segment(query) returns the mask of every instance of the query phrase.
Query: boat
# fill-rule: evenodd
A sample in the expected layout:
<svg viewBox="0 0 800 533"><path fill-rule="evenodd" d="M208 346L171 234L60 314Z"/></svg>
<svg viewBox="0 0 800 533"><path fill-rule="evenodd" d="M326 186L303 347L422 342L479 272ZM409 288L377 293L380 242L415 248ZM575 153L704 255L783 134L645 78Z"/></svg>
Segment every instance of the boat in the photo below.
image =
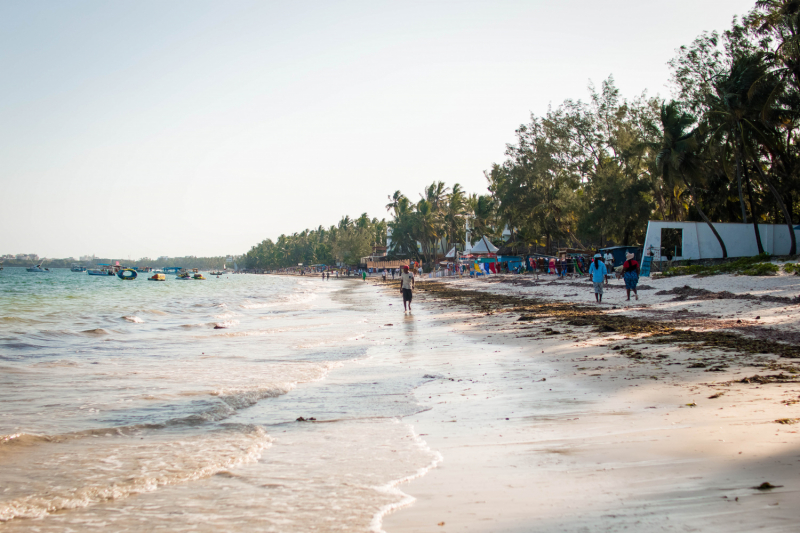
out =
<svg viewBox="0 0 800 533"><path fill-rule="evenodd" d="M130 268L124 268L117 271L117 276L122 280L135 280L137 277L137 272Z"/></svg>
<svg viewBox="0 0 800 533"><path fill-rule="evenodd" d="M44 263L44 260L43 262L35 266L33 266L26 268L27 272L38 272L42 273L49 272L49 269L45 268L41 268Z"/></svg>
<svg viewBox="0 0 800 533"><path fill-rule="evenodd" d="M72 264L70 270L73 272L86 272L87 268L83 266L76 264Z"/></svg>
<svg viewBox="0 0 800 533"><path fill-rule="evenodd" d="M199 280L206 280L206 279L203 275L199 273L195 273L192 278L192 279Z"/></svg>
<svg viewBox="0 0 800 533"><path fill-rule="evenodd" d="M91 269L86 271L88 275L97 276L113 276L114 274L115 273L111 270L105 269Z"/></svg>
<svg viewBox="0 0 800 533"><path fill-rule="evenodd" d="M150 281L166 281L166 276L162 273L156 273L152 276L148 278L146 278Z"/></svg>
<svg viewBox="0 0 800 533"><path fill-rule="evenodd" d="M210 275L215 276L220 276L224 274L224 272L220 271L214 271L210 272Z"/></svg>
<svg viewBox="0 0 800 533"><path fill-rule="evenodd" d="M176 276L176 279L181 280L190 280L192 279L192 275L188 272L182 272Z"/></svg>

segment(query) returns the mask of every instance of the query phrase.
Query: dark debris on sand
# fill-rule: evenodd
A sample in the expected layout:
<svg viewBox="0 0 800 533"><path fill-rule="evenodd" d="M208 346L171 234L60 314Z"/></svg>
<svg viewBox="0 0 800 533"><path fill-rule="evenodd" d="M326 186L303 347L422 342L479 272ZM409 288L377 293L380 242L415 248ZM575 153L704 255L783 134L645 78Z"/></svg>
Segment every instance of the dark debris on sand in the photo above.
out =
<svg viewBox="0 0 800 533"><path fill-rule="evenodd" d="M735 294L728 291L715 292L699 288L695 288L685 285L686 286L656 292L655 295L676 295L669 301L704 300L718 300L722 299L739 300L750 300L773 303L796 305L800 305L800 296L796 297L780 297L767 295L763 296L758 296L750 294Z"/></svg>
<svg viewBox="0 0 800 533"><path fill-rule="evenodd" d="M519 321L528 322L541 319L554 319L571 326L590 327L596 331L628 335L647 336L649 343L691 343L698 347L719 349L733 352L751 354L772 354L788 358L800 358L800 345L783 343L767 338L750 338L737 333L716 331L694 331L674 328L667 322L642 318L609 314L597 306L564 302L550 302L537 299L491 293L466 289L457 289L438 282L428 281L417 286L417 291L442 300L450 305L461 305L473 308L485 314L510 313L521 314Z"/></svg>

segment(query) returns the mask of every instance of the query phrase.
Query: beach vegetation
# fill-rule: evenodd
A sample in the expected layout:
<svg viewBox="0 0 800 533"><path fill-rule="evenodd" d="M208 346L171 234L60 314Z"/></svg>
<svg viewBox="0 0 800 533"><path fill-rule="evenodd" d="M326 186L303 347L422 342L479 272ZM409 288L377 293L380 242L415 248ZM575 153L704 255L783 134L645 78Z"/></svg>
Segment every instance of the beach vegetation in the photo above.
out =
<svg viewBox="0 0 800 533"><path fill-rule="evenodd" d="M610 76L597 86L590 82L586 100L567 99L517 127L501 161L491 164L485 172L487 190L475 194L437 179L418 194L395 190L386 206L390 218L382 227L391 229L390 255L418 260L430 265L457 244L466 245L468 223L472 243L485 236L498 245L550 254L565 246L586 250L612 244L629 246L643 242L648 220L705 222L716 237L722 259L728 257L728 247L714 225L725 222L752 224L759 253L765 252L758 224L784 224L789 233L790 255L797 254L795 230L800 204L800 9L796 0L759 0L745 17L735 18L727 31L703 33L690 43L680 47L671 62L671 94L668 99L643 93L626 99ZM334 245L339 233L314 231L280 237L279 252L267 264L286 266L311 259L321 262L356 257L368 239L348 235L339 247ZM773 267L749 265L735 272L754 275L770 274ZM717 272L719 267L692 267L677 272ZM252 255L256 264L266 264L257 250ZM380 231L370 232L377 244Z"/></svg>
<svg viewBox="0 0 800 533"><path fill-rule="evenodd" d="M663 276L667 277L687 275L706 276L725 274L734 274L754 276L764 276L773 275L779 272L779 267L773 263L769 262L770 254L763 253L758 256L741 258L731 261L710 265L702 265L698 264L692 265L671 267L664 270Z"/></svg>

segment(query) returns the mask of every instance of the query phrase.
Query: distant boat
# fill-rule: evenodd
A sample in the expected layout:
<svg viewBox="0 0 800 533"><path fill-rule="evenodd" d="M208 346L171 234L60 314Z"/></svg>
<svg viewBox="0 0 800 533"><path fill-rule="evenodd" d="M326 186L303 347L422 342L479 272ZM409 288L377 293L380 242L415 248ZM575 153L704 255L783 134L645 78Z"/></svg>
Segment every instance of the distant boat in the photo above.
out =
<svg viewBox="0 0 800 533"><path fill-rule="evenodd" d="M49 272L49 269L45 268L41 268L44 263L44 261L36 266L32 266L27 268L27 272L40 272L42 273Z"/></svg>
<svg viewBox="0 0 800 533"><path fill-rule="evenodd" d="M206 280L206 278L200 273L198 269L192 269L192 272L186 271L180 273L176 278L180 280Z"/></svg>
<svg viewBox="0 0 800 533"><path fill-rule="evenodd" d="M76 264L72 264L71 269L69 269L73 272L86 272L87 268L83 266Z"/></svg>
<svg viewBox="0 0 800 533"><path fill-rule="evenodd" d="M166 276L162 273L155 273L154 275L146 279L152 281L166 281Z"/></svg>

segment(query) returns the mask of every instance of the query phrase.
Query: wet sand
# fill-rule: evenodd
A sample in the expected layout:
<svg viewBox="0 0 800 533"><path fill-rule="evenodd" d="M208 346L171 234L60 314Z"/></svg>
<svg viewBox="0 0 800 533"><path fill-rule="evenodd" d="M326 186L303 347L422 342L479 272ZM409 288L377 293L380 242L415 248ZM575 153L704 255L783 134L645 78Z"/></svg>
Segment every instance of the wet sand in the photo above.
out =
<svg viewBox="0 0 800 533"><path fill-rule="evenodd" d="M643 280L640 301L625 302L621 281L611 282L603 306L594 305L589 282L576 280L532 282L528 276L496 276L487 280L422 281L414 298L427 317L453 336L470 338L474 347L457 355L433 345L421 355L438 378L415 390L416 399L429 410L405 419L444 461L425 476L399 487L417 501L384 519L385 532L454 531L796 531L800 498L800 436L794 419L800 419L800 350L792 340L798 329L800 277L783 275L766 278L731 276ZM764 482L776 487L758 489Z"/></svg>

